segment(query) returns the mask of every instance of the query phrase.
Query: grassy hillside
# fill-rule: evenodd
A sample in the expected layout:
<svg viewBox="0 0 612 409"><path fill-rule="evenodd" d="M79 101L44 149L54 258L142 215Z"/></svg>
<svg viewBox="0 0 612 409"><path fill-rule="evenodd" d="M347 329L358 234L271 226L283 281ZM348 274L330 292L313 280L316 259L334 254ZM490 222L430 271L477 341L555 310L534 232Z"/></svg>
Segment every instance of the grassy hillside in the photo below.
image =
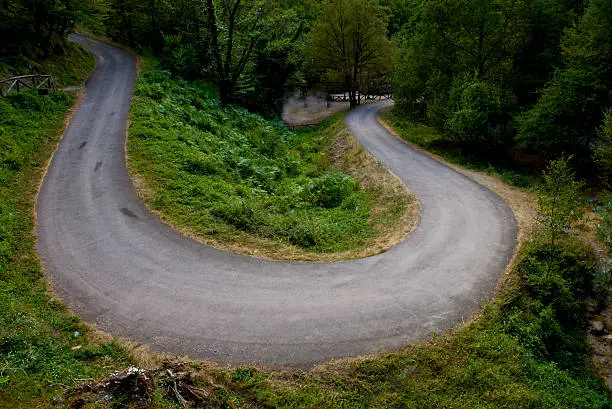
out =
<svg viewBox="0 0 612 409"><path fill-rule="evenodd" d="M142 196L149 205L172 224L212 244L233 250L275 258L318 259L316 253L336 253L337 258L351 257L354 253L367 248L378 249L377 240L392 230L404 231L406 210L417 201L399 186L391 196L383 193L386 186L362 186L358 176L349 174L330 155L330 145L344 129L343 118L330 119L317 128L292 132L277 122L267 121L236 106L221 107L211 86L172 79L169 74L160 70L144 73L137 83L130 125L129 152L132 171L137 175Z"/></svg>

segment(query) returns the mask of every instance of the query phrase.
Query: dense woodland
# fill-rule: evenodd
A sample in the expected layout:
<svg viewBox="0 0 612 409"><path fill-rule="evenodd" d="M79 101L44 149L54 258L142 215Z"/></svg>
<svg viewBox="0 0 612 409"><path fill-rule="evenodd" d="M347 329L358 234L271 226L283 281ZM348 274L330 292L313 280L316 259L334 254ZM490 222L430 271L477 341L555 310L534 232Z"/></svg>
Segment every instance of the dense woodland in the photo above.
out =
<svg viewBox="0 0 612 409"><path fill-rule="evenodd" d="M147 50L160 58L162 67L189 80L204 78L218 84L222 103L236 103L270 116L281 111L285 94L297 90L348 91L352 105L357 105L356 91L373 92L394 87L397 114L437 128L451 144L479 153L487 159L494 157L540 171L547 160L564 155L573 155L573 165L581 175L597 185L609 185L612 172L612 86L612 2L608 0L336 0L181 0L177 1L5 0L0 3L0 57L4 61L24 61L61 53L66 44L66 35L79 25L140 51Z"/></svg>

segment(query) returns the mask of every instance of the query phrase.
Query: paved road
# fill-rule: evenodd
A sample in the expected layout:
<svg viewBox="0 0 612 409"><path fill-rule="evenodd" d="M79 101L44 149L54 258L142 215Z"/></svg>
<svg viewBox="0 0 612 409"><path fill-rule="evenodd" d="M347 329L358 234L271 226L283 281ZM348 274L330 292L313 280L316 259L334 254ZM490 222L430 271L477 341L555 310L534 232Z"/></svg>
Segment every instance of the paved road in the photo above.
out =
<svg viewBox="0 0 612 409"><path fill-rule="evenodd" d="M52 161L38 198L38 249L60 296L80 315L109 332L154 345L157 350L187 354L195 358L247 363L307 365L329 359L396 348L441 332L468 317L490 296L515 247L516 225L512 212L498 196L450 169L409 148L378 126L375 117L382 104L365 106L349 114L346 121L354 136L407 183L422 202L421 225L406 240L383 254L361 260L333 263L295 263L266 261L225 252L201 245L174 232L148 212L138 199L128 177L124 157L124 141L131 94L135 78L134 60L124 51L80 36L74 38L98 57L98 67L88 82L86 97L72 121Z"/></svg>

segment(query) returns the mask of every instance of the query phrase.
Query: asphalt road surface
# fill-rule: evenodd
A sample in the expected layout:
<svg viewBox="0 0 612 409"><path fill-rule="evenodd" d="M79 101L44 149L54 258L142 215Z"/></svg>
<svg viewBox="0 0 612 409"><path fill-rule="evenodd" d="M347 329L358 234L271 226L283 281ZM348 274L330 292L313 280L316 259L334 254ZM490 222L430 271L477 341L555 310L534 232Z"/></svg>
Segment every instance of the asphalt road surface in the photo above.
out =
<svg viewBox="0 0 612 409"><path fill-rule="evenodd" d="M87 94L71 122L52 161L38 198L38 249L56 291L76 313L110 333L152 345L156 350L189 355L194 358L240 363L285 364L302 367L333 358L390 350L438 334L468 318L490 297L515 248L516 224L512 211L497 195L441 164L417 152L389 134L376 121L376 112L385 104L371 104L352 111L345 120L357 140L402 179L422 201L421 225L404 241L383 254L359 260L333 263L299 263L267 261L217 250L185 238L156 219L138 199L127 172L124 148L126 126L135 76L135 63L130 55L119 49L78 35L73 38L96 55L99 64L86 85Z"/></svg>

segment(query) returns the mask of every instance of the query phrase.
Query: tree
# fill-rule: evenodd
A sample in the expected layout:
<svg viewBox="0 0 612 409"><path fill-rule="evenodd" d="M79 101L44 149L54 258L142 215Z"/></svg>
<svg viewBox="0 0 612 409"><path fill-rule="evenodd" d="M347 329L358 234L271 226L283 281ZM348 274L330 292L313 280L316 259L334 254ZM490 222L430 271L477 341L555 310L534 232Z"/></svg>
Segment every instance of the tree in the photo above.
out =
<svg viewBox="0 0 612 409"><path fill-rule="evenodd" d="M550 254L549 271L552 264L552 259L558 240L569 232L573 223L582 218L580 194L582 183L576 181L574 172L569 165L572 156L552 160L543 175L543 183L538 192L538 221L541 228L541 234L550 246Z"/></svg>
<svg viewBox="0 0 612 409"><path fill-rule="evenodd" d="M452 112L444 125L444 129L449 138L469 146L473 149L501 149L510 145L510 133L508 129L509 113L514 106L514 98L511 93L484 80L479 80L477 74L472 76L462 75L455 78L450 93L448 104Z"/></svg>
<svg viewBox="0 0 612 409"><path fill-rule="evenodd" d="M321 4L319 15L313 25L310 38L311 45L310 53L316 64L326 71L329 78L340 78L349 93L350 105L353 109L358 103L357 94L360 76L368 71L384 71L389 69L393 51L393 47L386 34L387 20L385 10L374 0L324 0Z"/></svg>
<svg viewBox="0 0 612 409"><path fill-rule="evenodd" d="M563 42L563 56L564 66L557 70L554 77L542 91L537 104L520 118L517 138L522 146L534 150L546 152L556 156L564 152L574 153L581 168L591 170L593 155L592 148L596 145L598 129L602 122L605 110L612 104L612 2L608 0L592 0L580 22L566 32Z"/></svg>
<svg viewBox="0 0 612 409"><path fill-rule="evenodd" d="M253 52L257 43L263 37L268 21L270 4L266 1L252 0L206 0L206 8L208 16L208 25L211 38L211 55L219 85L221 104L224 105L230 102L240 79L247 66L252 60Z"/></svg>
<svg viewBox="0 0 612 409"><path fill-rule="evenodd" d="M508 99L513 99L510 88L512 75L514 75L513 58L527 40L525 29L526 23L523 3L509 0L431 0L425 4L418 28L404 37L402 45L404 49L395 63L395 98L400 112L408 113L414 120L426 120L432 125L442 130L455 111L462 108L450 99L453 89L463 88L456 83L461 78L469 78L473 82L487 83L485 88L496 89ZM481 112L484 117L496 116L496 113Z"/></svg>

